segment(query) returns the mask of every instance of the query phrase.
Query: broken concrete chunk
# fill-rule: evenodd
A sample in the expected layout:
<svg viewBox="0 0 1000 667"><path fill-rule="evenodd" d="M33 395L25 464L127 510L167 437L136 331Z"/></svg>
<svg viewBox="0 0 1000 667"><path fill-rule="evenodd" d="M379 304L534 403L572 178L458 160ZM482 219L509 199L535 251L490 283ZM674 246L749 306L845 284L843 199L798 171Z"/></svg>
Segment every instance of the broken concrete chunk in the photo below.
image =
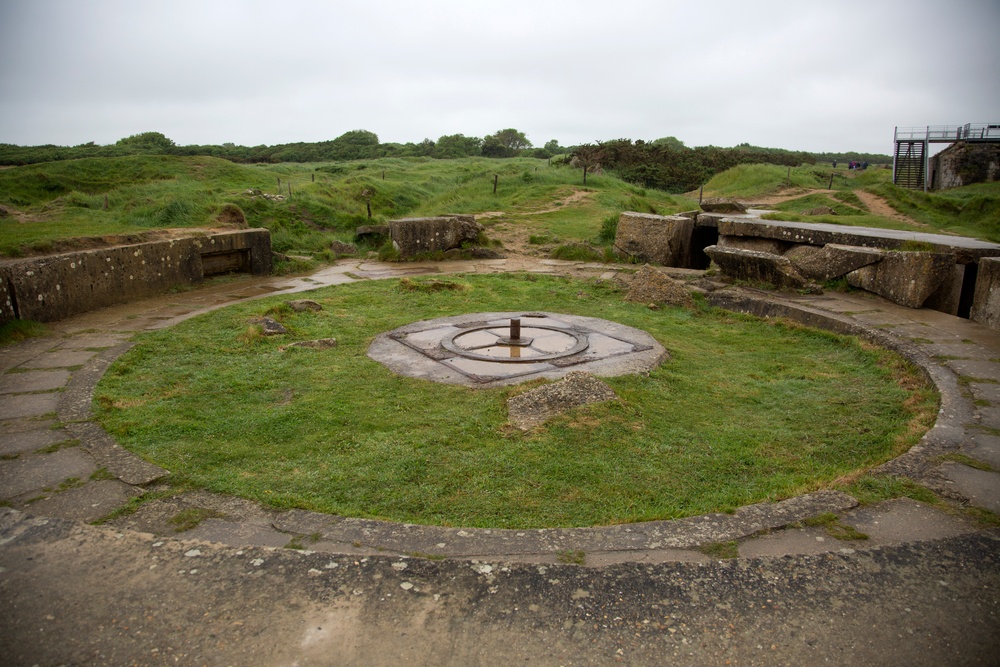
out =
<svg viewBox="0 0 1000 667"><path fill-rule="evenodd" d="M739 202L729 198L710 198L702 201L700 206L703 211L713 213L746 213L747 210L746 206Z"/></svg>
<svg viewBox="0 0 1000 667"><path fill-rule="evenodd" d="M785 252L784 256L790 260L797 271L806 278L822 282L846 275L852 271L879 261L884 256L884 251L877 249L835 244L828 244L822 247L807 245L797 245Z"/></svg>
<svg viewBox="0 0 1000 667"><path fill-rule="evenodd" d="M263 335L268 336L279 335L287 333L287 331L284 326L272 318L264 316L265 317L253 317L249 319L250 323L259 325L262 329Z"/></svg>
<svg viewBox="0 0 1000 667"><path fill-rule="evenodd" d="M476 222L473 215L450 215L424 218L408 218L390 221L388 224L390 236L394 247L404 258L427 252L444 251L460 247L466 243L475 243L485 228Z"/></svg>
<svg viewBox="0 0 1000 667"><path fill-rule="evenodd" d="M623 212L619 219L614 246L616 253L641 261L665 266L686 267L690 264L691 238L695 222L691 218L680 216L663 216L633 212Z"/></svg>
<svg viewBox="0 0 1000 667"><path fill-rule="evenodd" d="M881 261L865 266L847 274L848 284L885 297L895 303L913 308L920 308L931 294L938 290L942 283L952 276L956 257L951 253L887 251Z"/></svg>
<svg viewBox="0 0 1000 667"><path fill-rule="evenodd" d="M786 257L770 253L734 248L716 246L706 247L705 252L726 276L754 283L766 283L779 287L799 288L805 285L807 281L794 267Z"/></svg>

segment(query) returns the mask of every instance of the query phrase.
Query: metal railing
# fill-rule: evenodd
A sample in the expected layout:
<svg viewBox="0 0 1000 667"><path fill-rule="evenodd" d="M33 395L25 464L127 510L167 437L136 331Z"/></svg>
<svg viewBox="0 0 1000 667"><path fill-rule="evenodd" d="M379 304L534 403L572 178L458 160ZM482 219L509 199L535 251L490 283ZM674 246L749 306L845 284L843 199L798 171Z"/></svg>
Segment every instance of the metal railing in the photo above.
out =
<svg viewBox="0 0 1000 667"><path fill-rule="evenodd" d="M1000 141L1000 123L972 123L959 126L931 126L902 128L898 126L895 130L894 141L924 141L932 143L947 143L959 141Z"/></svg>

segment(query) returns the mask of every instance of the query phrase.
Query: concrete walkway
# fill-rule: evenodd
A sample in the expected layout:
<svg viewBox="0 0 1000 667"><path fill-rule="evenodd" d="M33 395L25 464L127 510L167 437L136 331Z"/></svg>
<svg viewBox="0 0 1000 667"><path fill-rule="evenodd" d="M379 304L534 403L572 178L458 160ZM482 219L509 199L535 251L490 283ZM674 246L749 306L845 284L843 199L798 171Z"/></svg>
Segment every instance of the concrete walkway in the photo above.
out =
<svg viewBox="0 0 1000 667"><path fill-rule="evenodd" d="M991 664L1000 645L998 535L962 507L1000 511L1000 332L933 311L912 310L860 294L805 296L726 290L719 299L728 306L854 330L899 349L923 365L943 393L938 425L908 454L885 466L887 471L912 478L953 502L946 510L904 499L862 507L841 492L822 492L782 502L741 508L736 514L579 530L509 531L432 528L335 517L305 511L275 512L246 501L204 493L162 494L99 526L87 525L165 486L165 472L120 449L91 418L92 388L136 331L170 326L190 316L243 300L356 281L416 274L523 271L612 278L615 266L521 259L398 265L349 260L305 278L243 279L86 314L51 326L51 335L3 349L0 355L0 501L0 643L9 664L398 664L495 664L515 659L530 664L661 664L669 658L680 664L809 664L821 662L868 664ZM870 538L864 541L837 539L827 528L799 523L826 511ZM699 546L736 541L740 558L722 561L708 557ZM184 532L176 533L178 515L204 519Z"/></svg>

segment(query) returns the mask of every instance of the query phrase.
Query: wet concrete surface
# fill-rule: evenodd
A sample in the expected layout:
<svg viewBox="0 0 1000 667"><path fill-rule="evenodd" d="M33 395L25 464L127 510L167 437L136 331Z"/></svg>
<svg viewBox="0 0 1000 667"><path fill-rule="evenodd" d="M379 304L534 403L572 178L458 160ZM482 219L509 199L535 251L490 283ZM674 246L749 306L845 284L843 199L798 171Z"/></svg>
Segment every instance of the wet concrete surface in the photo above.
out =
<svg viewBox="0 0 1000 667"><path fill-rule="evenodd" d="M156 494L166 473L119 448L89 417L90 391L134 331L167 327L201 312L243 300L366 279L418 274L520 270L613 278L615 266L517 258L419 265L344 262L307 277L247 279L89 313L52 325L50 336L5 348L0 358L0 498L9 506L0 513L0 640L7 664L399 664L497 664L514 660L531 664L815 664L994 664L1000 646L998 536L961 512L962 505L1000 511L996 386L1000 386L1000 332L932 311L911 310L858 294L758 295L866 325L914 349L944 394L939 424L899 468L951 500L951 507L934 507L903 499L857 508L849 497L822 495L742 509L735 515L571 531L487 531L418 527L297 512L275 512L246 501L200 493L161 496L102 526L86 525L143 494ZM869 537L865 540L837 539L826 527L802 523L825 512ZM704 555L698 547L734 539L740 556L724 561ZM202 521L180 533L175 519L193 510Z"/></svg>

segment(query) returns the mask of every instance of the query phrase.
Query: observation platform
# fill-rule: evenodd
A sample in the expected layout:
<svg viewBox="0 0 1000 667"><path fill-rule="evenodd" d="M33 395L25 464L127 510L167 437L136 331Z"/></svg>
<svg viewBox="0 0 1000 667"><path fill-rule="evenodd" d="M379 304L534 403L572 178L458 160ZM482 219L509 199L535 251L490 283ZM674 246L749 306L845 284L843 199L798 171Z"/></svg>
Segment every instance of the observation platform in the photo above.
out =
<svg viewBox="0 0 1000 667"><path fill-rule="evenodd" d="M896 127L894 133L893 172L893 183L899 186L914 189L928 190L927 175L929 171L929 145L933 143L946 143L950 144L959 142L978 143L1000 143L1000 122L995 123L973 123L952 126L948 125L916 127Z"/></svg>

